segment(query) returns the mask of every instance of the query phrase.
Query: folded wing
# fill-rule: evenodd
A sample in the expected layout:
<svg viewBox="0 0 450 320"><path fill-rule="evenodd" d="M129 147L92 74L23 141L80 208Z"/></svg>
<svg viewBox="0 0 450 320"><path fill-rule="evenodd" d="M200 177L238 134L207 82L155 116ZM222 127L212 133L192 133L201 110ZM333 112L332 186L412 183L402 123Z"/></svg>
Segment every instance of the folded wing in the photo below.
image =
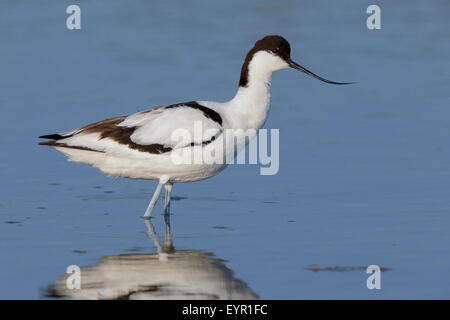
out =
<svg viewBox="0 0 450 320"><path fill-rule="evenodd" d="M159 107L134 114L127 117L118 117L97 122L67 133L49 135L39 137L55 140L39 143L43 145L58 147L73 148L106 153L116 155L134 156L139 158L166 153L174 149L206 144L214 140L222 131L222 119L219 113L196 102L188 102L163 107Z"/></svg>

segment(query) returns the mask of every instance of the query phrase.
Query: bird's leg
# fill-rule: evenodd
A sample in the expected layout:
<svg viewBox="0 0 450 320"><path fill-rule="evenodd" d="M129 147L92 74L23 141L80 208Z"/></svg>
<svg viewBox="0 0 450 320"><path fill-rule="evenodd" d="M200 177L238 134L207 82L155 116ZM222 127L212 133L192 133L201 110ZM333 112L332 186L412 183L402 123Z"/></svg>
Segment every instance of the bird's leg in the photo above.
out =
<svg viewBox="0 0 450 320"><path fill-rule="evenodd" d="M155 191L150 202L144 215L144 218L149 219L151 216L152 211L155 206L161 191L163 184L160 182L159 182Z"/></svg>
<svg viewBox="0 0 450 320"><path fill-rule="evenodd" d="M165 214L170 214L170 200L172 188L173 184L169 183L167 183L164 185L165 189L165 201L164 210Z"/></svg>

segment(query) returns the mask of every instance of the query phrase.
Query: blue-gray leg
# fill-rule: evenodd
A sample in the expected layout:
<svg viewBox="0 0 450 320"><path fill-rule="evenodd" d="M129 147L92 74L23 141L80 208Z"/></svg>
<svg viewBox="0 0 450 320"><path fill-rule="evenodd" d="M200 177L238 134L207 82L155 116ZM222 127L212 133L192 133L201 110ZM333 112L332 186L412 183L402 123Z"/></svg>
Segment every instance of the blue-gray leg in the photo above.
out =
<svg viewBox="0 0 450 320"><path fill-rule="evenodd" d="M158 183L157 187L154 193L150 202L144 215L145 220L146 219L149 219L158 199L161 192L161 190L163 186L162 182Z"/></svg>
<svg viewBox="0 0 450 320"><path fill-rule="evenodd" d="M165 214L169 214L170 212L170 200L172 188L173 184L172 184L168 182L164 185L165 189L165 201L164 210Z"/></svg>

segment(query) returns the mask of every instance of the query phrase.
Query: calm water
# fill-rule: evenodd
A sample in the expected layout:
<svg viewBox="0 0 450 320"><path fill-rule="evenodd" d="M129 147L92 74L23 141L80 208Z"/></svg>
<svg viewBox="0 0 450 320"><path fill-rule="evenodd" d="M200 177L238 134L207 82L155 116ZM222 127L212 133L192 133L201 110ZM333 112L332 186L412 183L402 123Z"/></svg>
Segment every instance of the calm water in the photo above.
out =
<svg viewBox="0 0 450 320"><path fill-rule="evenodd" d="M450 298L450 113L449 109L450 1L377 1L382 10L382 30L369 31L365 26L367 2L355 1L227 1L220 4L207 1L167 3L112 1L77 1L82 10L82 31L68 31L65 26L65 9L72 1L0 1L0 107L2 112L0 167L0 298L46 298L47 288L62 278L68 265L91 266L94 271L111 262L133 257L143 272L133 275L131 269L120 269L121 274L142 284L155 286L146 271L156 267L155 278L167 276L165 281L183 281L183 263L194 264L200 281L196 282L198 292L223 297L257 296L268 299L336 298L341 299ZM224 101L232 97L236 90L241 62L254 41L267 34L281 34L291 42L293 59L320 75L336 81L357 81L355 85L343 87L327 85L293 70L280 71L273 76L271 113L265 127L280 129L280 172L273 176L259 176L259 166L231 166L218 176L203 182L174 185L171 228L175 252L168 253L167 269L150 263L160 249L141 217L154 189L155 182L108 178L89 166L67 162L62 155L51 149L37 146L39 135L68 130L109 117L129 114L148 107L198 99ZM373 264L390 269L382 273L381 290L367 290L364 266ZM152 222L163 243L164 219L160 202Z"/></svg>

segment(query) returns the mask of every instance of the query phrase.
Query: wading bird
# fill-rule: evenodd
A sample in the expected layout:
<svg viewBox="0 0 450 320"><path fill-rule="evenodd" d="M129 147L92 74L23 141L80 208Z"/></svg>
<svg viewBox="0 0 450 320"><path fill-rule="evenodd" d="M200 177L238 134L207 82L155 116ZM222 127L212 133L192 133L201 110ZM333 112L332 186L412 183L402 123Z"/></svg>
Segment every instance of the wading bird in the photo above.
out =
<svg viewBox="0 0 450 320"><path fill-rule="evenodd" d="M291 50L289 42L280 36L267 36L257 42L247 54L241 69L238 91L232 100L224 103L205 101L194 101L158 107L130 115L103 120L66 133L46 135L39 137L53 140L39 143L53 147L67 156L69 160L88 164L111 176L141 179L158 180L158 185L143 217L149 218L163 187L165 188L165 211L169 212L172 186L176 182L193 182L213 177L223 170L227 164L226 160L213 163L174 163L173 152L196 150L208 152L229 146L230 141L224 142L223 136L226 129L239 130L235 138L246 143L237 143L237 147L227 148L223 153L224 158L232 153L234 157L253 136L245 136L245 131L251 129L256 132L262 127L266 120L270 104L270 86L272 73L283 68L294 68L324 82L337 85L348 84L326 80L292 61L290 57ZM182 129L191 134L192 140L184 144L173 141L172 134L176 129ZM194 136L194 123L200 123L207 134Z"/></svg>

